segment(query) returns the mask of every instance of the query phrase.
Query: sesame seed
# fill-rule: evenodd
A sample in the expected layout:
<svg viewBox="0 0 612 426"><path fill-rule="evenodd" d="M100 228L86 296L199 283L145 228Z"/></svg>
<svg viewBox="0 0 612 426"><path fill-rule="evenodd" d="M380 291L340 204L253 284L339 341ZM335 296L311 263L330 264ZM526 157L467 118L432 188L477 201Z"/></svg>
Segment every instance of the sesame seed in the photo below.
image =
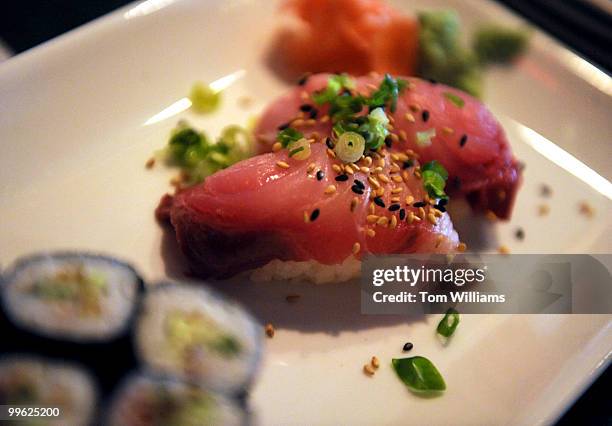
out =
<svg viewBox="0 0 612 426"><path fill-rule="evenodd" d="M310 221L312 222L316 220L319 216L320 215L320 211L317 207L317 209L313 210L310 216Z"/></svg>
<svg viewBox="0 0 612 426"><path fill-rule="evenodd" d="M307 173L312 173L316 167L315 163L310 163L307 168Z"/></svg>
<svg viewBox="0 0 612 426"><path fill-rule="evenodd" d="M270 338L274 337L275 333L275 330L272 324L270 323L269 323L265 325L265 331L266 335Z"/></svg>
<svg viewBox="0 0 612 426"><path fill-rule="evenodd" d="M549 214L550 208L548 205L544 204L538 206L538 215L540 216L544 216Z"/></svg>
<svg viewBox="0 0 612 426"><path fill-rule="evenodd" d="M309 223L310 219L309 213L306 211L304 211L303 216L304 221L305 223Z"/></svg>
<svg viewBox="0 0 612 426"><path fill-rule="evenodd" d="M374 355L371 359L371 362L370 362L373 368L378 369L380 365L379 359L375 356Z"/></svg>
<svg viewBox="0 0 612 426"><path fill-rule="evenodd" d="M446 126L442 128L442 132L447 135L452 135L454 132L455 131L451 128Z"/></svg>
<svg viewBox="0 0 612 426"><path fill-rule="evenodd" d="M388 210L394 212L392 211L396 211L400 209L401 208L400 204L393 204L389 206Z"/></svg>
<svg viewBox="0 0 612 426"><path fill-rule="evenodd" d="M461 242L460 242L457 247L457 250L460 252L465 252L467 249L467 245L465 243Z"/></svg>
<svg viewBox="0 0 612 426"><path fill-rule="evenodd" d="M501 254L505 255L510 254L510 250L507 246L503 245L502 245L498 248L498 252Z"/></svg>
<svg viewBox="0 0 612 426"><path fill-rule="evenodd" d="M384 183L390 183L390 182L389 178L385 175L381 173L380 172L377 176L378 179Z"/></svg>
<svg viewBox="0 0 612 426"><path fill-rule="evenodd" d="M404 130L400 130L399 135L401 140L405 142L408 140L407 134Z"/></svg>
<svg viewBox="0 0 612 426"><path fill-rule="evenodd" d="M385 145L389 148L391 148L392 144L392 140L390 136L387 136L384 140Z"/></svg>
<svg viewBox="0 0 612 426"><path fill-rule="evenodd" d="M496 214L492 211L491 210L487 210L487 211L485 214L485 218L491 222L494 222L498 219Z"/></svg>
<svg viewBox="0 0 612 426"><path fill-rule="evenodd" d="M435 225L437 223L437 219L435 215L433 213L429 213L428 215L427 213L427 220L431 223Z"/></svg>
<svg viewBox="0 0 612 426"><path fill-rule="evenodd" d="M341 173L342 171L342 170L341 166L337 164L333 164L332 167L333 170L337 173Z"/></svg>
<svg viewBox="0 0 612 426"><path fill-rule="evenodd" d="M377 234L376 233L373 229L368 229L366 232L367 236L372 237L373 237Z"/></svg>
<svg viewBox="0 0 612 426"><path fill-rule="evenodd" d="M376 207L374 203L372 202L370 202L368 208L368 210L370 214L374 214L375 212L375 207Z"/></svg>
<svg viewBox="0 0 612 426"><path fill-rule="evenodd" d="M365 190L361 188L356 185L353 185L351 188L351 190L355 193L359 195L363 195L364 191Z"/></svg>
<svg viewBox="0 0 612 426"><path fill-rule="evenodd" d="M336 158L336 154L333 150L328 148L327 151L328 156L330 156L330 157L335 159Z"/></svg>
<svg viewBox="0 0 612 426"><path fill-rule="evenodd" d="M359 242L355 242L353 245L352 249L352 253L355 254L357 254L360 250L360 244Z"/></svg>
<svg viewBox="0 0 612 426"><path fill-rule="evenodd" d="M519 240L523 240L525 236L524 230L522 228L518 228L515 233L515 237Z"/></svg>
<svg viewBox="0 0 612 426"><path fill-rule="evenodd" d="M302 297L298 294L288 294L285 298L288 303L295 303Z"/></svg>
<svg viewBox="0 0 612 426"><path fill-rule="evenodd" d="M364 159L364 162L367 167L369 167L372 163L372 157L368 156L367 155Z"/></svg>
<svg viewBox="0 0 612 426"><path fill-rule="evenodd" d="M357 197L353 197L353 199L351 200L350 209L352 213L354 211L356 207L359 202L359 199Z"/></svg>
<svg viewBox="0 0 612 426"><path fill-rule="evenodd" d="M324 178L324 172L322 170L318 170L316 174L316 178L319 182L320 181Z"/></svg>
<svg viewBox="0 0 612 426"><path fill-rule="evenodd" d="M426 215L425 211L423 207L419 207L418 210L418 216L422 219L424 219Z"/></svg>
<svg viewBox="0 0 612 426"><path fill-rule="evenodd" d="M366 364L363 366L363 370L365 374L369 376L373 376L375 372L373 368L370 364Z"/></svg>
<svg viewBox="0 0 612 426"><path fill-rule="evenodd" d="M413 349L414 345L412 344L414 343L408 342L406 343L405 343L402 349L405 352L407 352Z"/></svg>
<svg viewBox="0 0 612 426"><path fill-rule="evenodd" d="M369 167L363 166L361 168L360 166L360 171L364 173L369 173L370 171Z"/></svg>
<svg viewBox="0 0 612 426"><path fill-rule="evenodd" d="M324 123L328 122L330 118L329 115L325 115L321 117L319 121L322 123Z"/></svg>
<svg viewBox="0 0 612 426"><path fill-rule="evenodd" d="M391 190L392 195L393 194L397 194L402 192L403 191L403 187L398 187Z"/></svg>
<svg viewBox="0 0 612 426"><path fill-rule="evenodd" d="M354 173L353 168L348 165L346 165L345 168L345 173L349 174L349 175L353 175ZM348 180L348 175L347 177Z"/></svg>
<svg viewBox="0 0 612 426"><path fill-rule="evenodd" d="M287 163L283 161L279 161L275 164L278 164L276 165L282 168L286 168L285 169L290 167L291 166Z"/></svg>
<svg viewBox="0 0 612 426"><path fill-rule="evenodd" d="M406 113L404 116L404 117L408 122L413 123L415 122L415 120L414 116L410 113Z"/></svg>
<svg viewBox="0 0 612 426"><path fill-rule="evenodd" d="M460 139L459 143L460 147L463 147L467 142L468 137L467 136L466 134L463 134Z"/></svg>
<svg viewBox="0 0 612 426"><path fill-rule="evenodd" d="M384 195L385 191L384 187L380 187L376 189L376 195L380 197L382 197Z"/></svg>
<svg viewBox="0 0 612 426"><path fill-rule="evenodd" d="M379 206L380 207L385 208L385 204L381 197L375 197L373 200L375 204Z"/></svg>
<svg viewBox="0 0 612 426"><path fill-rule="evenodd" d="M400 220L404 220L406 216L406 212L404 208L400 209L399 214L399 218Z"/></svg>
<svg viewBox="0 0 612 426"><path fill-rule="evenodd" d="M304 125L305 121L303 119L300 118L293 120L291 124L293 125L291 126L299 127Z"/></svg>
<svg viewBox="0 0 612 426"><path fill-rule="evenodd" d="M307 81L311 74L310 73L306 73L300 77L297 83L300 87L301 86L305 85Z"/></svg>
<svg viewBox="0 0 612 426"><path fill-rule="evenodd" d="M380 216L371 214L366 217L366 221L371 224L374 223L376 223L378 221L379 217Z"/></svg>
<svg viewBox="0 0 612 426"><path fill-rule="evenodd" d="M331 185L327 186L324 192L326 195L332 194L336 192L336 186L334 185Z"/></svg>
<svg viewBox="0 0 612 426"><path fill-rule="evenodd" d="M409 195L405 197L407 198L406 199L405 201L407 205L409 205L413 203L414 201L414 197L410 195Z"/></svg>
<svg viewBox="0 0 612 426"><path fill-rule="evenodd" d="M300 105L299 109L304 112L308 112L313 109L313 106L309 104L304 104Z"/></svg>
<svg viewBox="0 0 612 426"><path fill-rule="evenodd" d="M427 204L426 202L422 201L418 201L413 204L413 207L417 208L421 208L426 206Z"/></svg>
<svg viewBox="0 0 612 426"><path fill-rule="evenodd" d="M418 113L421 109L418 105L414 104L410 104L412 105L409 105L410 110L415 113Z"/></svg>
<svg viewBox="0 0 612 426"><path fill-rule="evenodd" d="M397 224L397 218L394 214L393 216L391 216L390 224L390 228L392 229L396 228Z"/></svg>
<svg viewBox="0 0 612 426"><path fill-rule="evenodd" d="M305 120L304 123L307 126L312 126L316 125L316 120L312 118Z"/></svg>
<svg viewBox="0 0 612 426"><path fill-rule="evenodd" d="M428 110L423 110L421 114L423 122L427 122L429 120L430 114Z"/></svg>
<svg viewBox="0 0 612 426"><path fill-rule="evenodd" d="M379 217L376 223L376 224L381 226L385 226L388 224L389 220L387 217L383 216Z"/></svg>
<svg viewBox="0 0 612 426"><path fill-rule="evenodd" d="M344 174L341 174L335 177L335 181L342 182L347 181L349 179L348 175Z"/></svg>
<svg viewBox="0 0 612 426"><path fill-rule="evenodd" d="M378 188L380 187L380 183L374 178L370 176L369 175L368 180L372 186L376 187L374 188Z"/></svg>
<svg viewBox="0 0 612 426"><path fill-rule="evenodd" d="M365 189L365 187L364 183L357 179L355 179L354 182L355 185L363 189Z"/></svg>
<svg viewBox="0 0 612 426"><path fill-rule="evenodd" d="M300 95L301 99L304 100L308 100L310 96L309 95L307 91L302 91Z"/></svg>
<svg viewBox="0 0 612 426"><path fill-rule="evenodd" d="M145 164L145 167L148 169L152 169L155 164L155 159L154 157L150 157Z"/></svg>
<svg viewBox="0 0 612 426"><path fill-rule="evenodd" d="M402 181L402 177L397 175L393 175L391 179L396 183L401 183Z"/></svg>
<svg viewBox="0 0 612 426"><path fill-rule="evenodd" d="M409 211L407 216L406 221L410 224L414 222L415 217L414 213L411 211Z"/></svg>
<svg viewBox="0 0 612 426"><path fill-rule="evenodd" d="M552 190L551 187L545 184L542 184L540 187L540 195L543 197L548 197L552 194Z"/></svg>
<svg viewBox="0 0 612 426"><path fill-rule="evenodd" d="M579 212L589 218L593 217L595 214L595 209L588 202L584 201L583 201L579 203Z"/></svg>

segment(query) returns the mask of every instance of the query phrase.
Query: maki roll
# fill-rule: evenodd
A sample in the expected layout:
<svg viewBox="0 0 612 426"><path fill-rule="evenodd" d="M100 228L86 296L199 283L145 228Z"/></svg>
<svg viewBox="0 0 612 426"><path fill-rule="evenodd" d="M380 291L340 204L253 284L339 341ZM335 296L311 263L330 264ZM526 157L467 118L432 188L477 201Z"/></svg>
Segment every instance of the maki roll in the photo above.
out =
<svg viewBox="0 0 612 426"><path fill-rule="evenodd" d="M166 379L139 374L134 374L125 381L114 398L108 413L108 426L157 426L222 425L227 426L246 424L246 412L233 400L209 391L201 387L189 384L173 379Z"/></svg>
<svg viewBox="0 0 612 426"><path fill-rule="evenodd" d="M165 375L204 385L216 391L237 394L246 389L252 380L259 364L262 341L262 329L251 316L236 304L228 302L210 290L201 286L195 286L172 284L162 284L151 290L145 295L136 327L136 341L137 353L148 368L156 372Z"/></svg>
<svg viewBox="0 0 612 426"><path fill-rule="evenodd" d="M36 418L36 425L42 425L83 426L91 424L96 409L97 391L91 376L84 370L74 365L25 355L0 358L0 405L27 406L35 406L49 408L60 408L58 417L49 409L48 416Z"/></svg>
<svg viewBox="0 0 612 426"><path fill-rule="evenodd" d="M39 254L20 259L5 275L2 290L2 299L5 312L12 323L23 329L36 334L60 340L82 342L92 342L109 341L126 332L135 307L143 283L133 268L124 263L109 257L75 252Z"/></svg>

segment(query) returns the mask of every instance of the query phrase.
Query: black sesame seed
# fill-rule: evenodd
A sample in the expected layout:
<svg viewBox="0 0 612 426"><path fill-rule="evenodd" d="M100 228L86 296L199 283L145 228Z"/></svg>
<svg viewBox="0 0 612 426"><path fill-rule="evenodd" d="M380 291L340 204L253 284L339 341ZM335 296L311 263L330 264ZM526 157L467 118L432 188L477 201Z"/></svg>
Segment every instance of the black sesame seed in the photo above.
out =
<svg viewBox="0 0 612 426"><path fill-rule="evenodd" d="M310 221L314 221L318 218L320 214L320 210L318 208L314 210L313 210L310 216Z"/></svg>
<svg viewBox="0 0 612 426"><path fill-rule="evenodd" d="M318 114L318 110L314 108L312 109L311 109L309 113L309 117L312 119L314 119L316 118Z"/></svg>
<svg viewBox="0 0 612 426"><path fill-rule="evenodd" d="M462 147L467 143L467 141L468 137L466 136L468 135L464 134L461 137L459 143L461 148Z"/></svg>
<svg viewBox="0 0 612 426"><path fill-rule="evenodd" d="M403 162L403 169L406 169L414 166L414 161L412 160L408 160Z"/></svg>
<svg viewBox="0 0 612 426"><path fill-rule="evenodd" d="M384 141L385 144L387 148L391 148L392 144L392 140L390 136L387 136Z"/></svg>
<svg viewBox="0 0 612 426"><path fill-rule="evenodd" d="M326 137L325 143L328 148L330 149L334 149L334 145L331 139L332 138Z"/></svg>
<svg viewBox="0 0 612 426"><path fill-rule="evenodd" d="M360 132L362 137L367 141L369 141L371 139L371 135L369 131L364 131Z"/></svg>
<svg viewBox="0 0 612 426"><path fill-rule="evenodd" d="M438 205L443 206L447 205L448 201L448 199L444 198L443 198L438 201Z"/></svg>
<svg viewBox="0 0 612 426"><path fill-rule="evenodd" d="M388 210L391 211L395 211L399 210L401 206L399 205L401 204L393 204L389 206Z"/></svg>
<svg viewBox="0 0 612 426"><path fill-rule="evenodd" d="M322 170L318 170L316 174L316 178L319 182L320 181L324 178L324 172Z"/></svg>
<svg viewBox="0 0 612 426"><path fill-rule="evenodd" d="M362 189L365 189L365 187L364 183L357 179L354 180L354 185Z"/></svg>
<svg viewBox="0 0 612 426"><path fill-rule="evenodd" d="M290 125L290 123L285 123L278 126L278 130L281 131L287 129Z"/></svg>
<svg viewBox="0 0 612 426"><path fill-rule="evenodd" d="M349 179L348 175L344 174L342 174L335 177L335 179L336 181L341 182L347 181Z"/></svg>
<svg viewBox="0 0 612 426"><path fill-rule="evenodd" d="M446 212L446 207L443 206L443 205L437 204L439 205L435 205L434 208L442 212Z"/></svg>
<svg viewBox="0 0 612 426"><path fill-rule="evenodd" d="M421 114L423 122L427 122L429 120L430 114L428 110L423 110Z"/></svg>
<svg viewBox="0 0 612 426"><path fill-rule="evenodd" d="M309 104L302 104L299 108L301 111L306 112L307 112L313 109L313 106Z"/></svg>
<svg viewBox="0 0 612 426"><path fill-rule="evenodd" d="M423 201L418 201L420 202L415 202L413 205L413 207L417 208L424 207L428 204L427 203Z"/></svg>
<svg viewBox="0 0 612 426"><path fill-rule="evenodd" d="M438 81L434 79L430 78L428 79L427 79L430 83L434 85L438 84Z"/></svg>
<svg viewBox="0 0 612 426"><path fill-rule="evenodd" d="M376 196L373 200L375 204L383 208L385 208L385 204L381 197Z"/></svg>
<svg viewBox="0 0 612 426"><path fill-rule="evenodd" d="M542 184L540 188L540 193L542 197L548 197L552 194L552 190L551 187L546 184Z"/></svg>
<svg viewBox="0 0 612 426"><path fill-rule="evenodd" d="M522 228L518 228L515 233L516 238L520 240L523 240L525 236L524 230Z"/></svg>
<svg viewBox="0 0 612 426"><path fill-rule="evenodd" d="M353 185L351 188L351 190L355 193L359 195L363 195L364 191L363 189L356 185Z"/></svg>
<svg viewBox="0 0 612 426"><path fill-rule="evenodd" d="M404 220L406 216L406 212L405 209L400 209L399 214L399 218L400 220Z"/></svg>
<svg viewBox="0 0 612 426"><path fill-rule="evenodd" d="M308 74L305 74L299 79L297 84L300 86L301 86L305 85L307 81L310 76L310 74L306 73Z"/></svg>
<svg viewBox="0 0 612 426"><path fill-rule="evenodd" d="M403 349L404 352L410 351L414 346L411 342L408 342L404 344Z"/></svg>

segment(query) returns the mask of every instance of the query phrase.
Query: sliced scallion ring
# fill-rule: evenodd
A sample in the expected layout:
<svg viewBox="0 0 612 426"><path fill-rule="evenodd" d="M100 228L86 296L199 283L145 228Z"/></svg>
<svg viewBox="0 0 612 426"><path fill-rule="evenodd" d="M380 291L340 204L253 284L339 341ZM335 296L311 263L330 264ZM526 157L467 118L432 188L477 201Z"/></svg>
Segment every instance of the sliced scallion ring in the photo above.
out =
<svg viewBox="0 0 612 426"><path fill-rule="evenodd" d="M287 147L288 151L288 157L301 161L305 160L310 157L311 151L310 142L306 138L302 138L294 142L289 143Z"/></svg>
<svg viewBox="0 0 612 426"><path fill-rule="evenodd" d="M359 134L355 132L346 132L341 134L336 144L334 149L337 156L340 160L346 163L350 163L358 161L364 153L365 147L365 139Z"/></svg>

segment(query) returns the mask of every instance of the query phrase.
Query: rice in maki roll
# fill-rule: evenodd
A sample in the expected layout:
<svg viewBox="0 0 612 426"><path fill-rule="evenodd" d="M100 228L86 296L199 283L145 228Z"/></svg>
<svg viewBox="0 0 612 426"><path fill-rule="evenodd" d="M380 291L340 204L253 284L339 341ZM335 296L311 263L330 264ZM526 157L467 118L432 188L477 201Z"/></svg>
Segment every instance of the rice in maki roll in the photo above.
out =
<svg viewBox="0 0 612 426"><path fill-rule="evenodd" d="M0 405L22 406L32 406L49 408L45 413L45 417L36 418L35 425L82 426L92 424L93 416L96 409L97 389L90 375L78 366L65 363L27 355L15 355L13 356L0 358ZM59 416L50 410L59 407ZM15 424L22 423L23 419Z"/></svg>
<svg viewBox="0 0 612 426"><path fill-rule="evenodd" d="M158 373L205 385L217 391L232 393L238 393L246 388L251 382L259 363L262 341L262 329L252 317L236 304L228 302L210 290L200 286L162 284L151 290L145 295L136 327L136 341L137 353L147 366Z"/></svg>
<svg viewBox="0 0 612 426"><path fill-rule="evenodd" d="M2 297L5 313L12 323L25 330L43 336L66 341L83 342L95 342L108 341L126 332L134 311L139 294L142 288L142 282L135 270L127 264L109 257L77 252L62 252L34 255L18 260L15 264L5 275L2 287Z"/></svg>
<svg viewBox="0 0 612 426"><path fill-rule="evenodd" d="M140 374L134 374L129 377L121 387L115 396L108 412L108 426L188 426L205 425L210 426L221 425L225 426L242 425L246 423L246 412L233 400L200 387L173 379L167 379Z"/></svg>

